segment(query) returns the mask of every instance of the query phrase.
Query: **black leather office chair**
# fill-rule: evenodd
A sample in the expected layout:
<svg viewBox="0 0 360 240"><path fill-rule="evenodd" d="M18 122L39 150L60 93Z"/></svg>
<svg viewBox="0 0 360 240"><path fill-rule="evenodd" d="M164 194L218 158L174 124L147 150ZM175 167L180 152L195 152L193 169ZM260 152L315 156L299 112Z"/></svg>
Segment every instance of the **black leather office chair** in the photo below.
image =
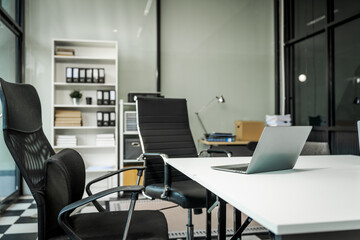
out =
<svg viewBox="0 0 360 240"><path fill-rule="evenodd" d="M187 105L185 99L147 98L137 98L138 129L143 153L142 157L145 161L146 168L143 182L145 187L144 194L150 198L164 199L175 203L188 210L187 239L193 239L192 210L193 208L196 214L198 209L209 207L213 202L207 204L206 197L207 191L203 187L180 172L165 163L164 158L198 157L196 149L190 129L188 119ZM211 222L210 217L210 213L207 213L207 223ZM207 226L208 237L210 237L210 227L209 224ZM224 152L220 150L207 150L210 152Z"/></svg>
<svg viewBox="0 0 360 240"><path fill-rule="evenodd" d="M38 216L38 239L127 239L168 239L167 223L163 214L158 211L132 211L138 194L143 190L142 186L117 187L103 191L82 199L85 182L85 168L83 160L79 153L71 149L65 149L56 154L45 137L42 127L40 101L35 89L30 85L9 83L0 78L0 95L3 107L3 129L5 142L11 153L21 173L29 187L37 204ZM102 197L119 191L132 192L132 202L129 211L82 213L69 216L75 208L94 201ZM139 179L144 168L138 167ZM119 171L105 175L108 177L123 171Z"/></svg>

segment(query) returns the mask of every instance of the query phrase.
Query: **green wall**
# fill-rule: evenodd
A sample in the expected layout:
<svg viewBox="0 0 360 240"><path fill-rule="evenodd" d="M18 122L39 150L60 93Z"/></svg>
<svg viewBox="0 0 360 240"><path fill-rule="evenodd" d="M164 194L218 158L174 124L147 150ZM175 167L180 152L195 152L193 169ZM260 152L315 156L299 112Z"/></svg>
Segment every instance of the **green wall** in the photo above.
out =
<svg viewBox="0 0 360 240"><path fill-rule="evenodd" d="M203 132L195 113L216 96L224 95L226 104L213 103L199 114L209 132L235 132L234 120L257 120L264 121L266 114L273 114L275 110L274 61L274 43L273 0L229 0L225 1L215 0L184 0L180 1L172 0L162 2L162 51L161 55L162 63L162 78L163 94L168 97L182 97L187 99L192 131L195 139L201 138Z"/></svg>

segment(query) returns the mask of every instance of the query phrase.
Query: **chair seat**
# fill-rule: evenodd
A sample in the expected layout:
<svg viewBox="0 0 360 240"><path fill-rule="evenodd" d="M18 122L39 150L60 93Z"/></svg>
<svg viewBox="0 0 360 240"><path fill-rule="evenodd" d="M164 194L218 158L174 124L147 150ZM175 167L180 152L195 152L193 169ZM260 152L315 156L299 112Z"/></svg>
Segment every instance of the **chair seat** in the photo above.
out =
<svg viewBox="0 0 360 240"><path fill-rule="evenodd" d="M191 180L183 181L173 182L170 189L167 200L177 204L184 208L206 208L206 189L196 182ZM152 184L145 187L145 194L153 198L159 199L164 190L164 184Z"/></svg>
<svg viewBox="0 0 360 240"><path fill-rule="evenodd" d="M74 229L74 230L83 240L108 239L122 239L122 238L127 216L127 211L108 212L79 214L70 217L70 224ZM128 239L136 240L145 239L168 239L168 232L167 223L164 215L159 211L143 210L145 211L134 211L133 214L129 230ZM66 239L68 238L57 237L59 238L51 238L54 240ZM114 222L116 222L116 228L114 228Z"/></svg>

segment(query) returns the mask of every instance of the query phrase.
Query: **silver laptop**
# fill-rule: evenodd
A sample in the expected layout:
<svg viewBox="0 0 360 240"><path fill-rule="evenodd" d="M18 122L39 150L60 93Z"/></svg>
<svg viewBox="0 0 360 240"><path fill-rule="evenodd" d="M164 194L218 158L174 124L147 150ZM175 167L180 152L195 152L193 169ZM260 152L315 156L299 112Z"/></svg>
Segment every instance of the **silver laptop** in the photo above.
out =
<svg viewBox="0 0 360 240"><path fill-rule="evenodd" d="M302 149L310 133L312 126L292 126L290 127L265 127L249 164L238 164L230 165L212 166L213 169L232 172L249 174L281 170L291 169L294 167Z"/></svg>

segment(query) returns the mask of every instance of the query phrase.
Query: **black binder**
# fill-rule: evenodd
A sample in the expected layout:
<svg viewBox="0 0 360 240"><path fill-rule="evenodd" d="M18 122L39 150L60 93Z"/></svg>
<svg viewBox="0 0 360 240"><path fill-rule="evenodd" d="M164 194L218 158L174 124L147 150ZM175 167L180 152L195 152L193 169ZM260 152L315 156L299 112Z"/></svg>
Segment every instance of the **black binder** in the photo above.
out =
<svg viewBox="0 0 360 240"><path fill-rule="evenodd" d="M73 72L72 75L73 77L72 80L73 78L72 82L74 83L78 83L79 81L79 68L73 68Z"/></svg>
<svg viewBox="0 0 360 240"><path fill-rule="evenodd" d="M66 77L66 81L67 83L71 83L72 81L72 68L70 67L66 67L66 75L65 73Z"/></svg>
<svg viewBox="0 0 360 240"><path fill-rule="evenodd" d="M110 112L110 126L115 126L116 116L115 111L111 111L113 112Z"/></svg>
<svg viewBox="0 0 360 240"><path fill-rule="evenodd" d="M116 94L115 90L110 90L110 105L115 105L116 101Z"/></svg>
<svg viewBox="0 0 360 240"><path fill-rule="evenodd" d="M92 70L93 69L90 68L86 69L86 83L92 83Z"/></svg>
<svg viewBox="0 0 360 240"><path fill-rule="evenodd" d="M103 93L103 105L109 105L110 103L110 91L106 90L104 90Z"/></svg>
<svg viewBox="0 0 360 240"><path fill-rule="evenodd" d="M101 90L97 90L97 105L103 105L103 91Z"/></svg>
<svg viewBox="0 0 360 240"><path fill-rule="evenodd" d="M103 126L109 126L110 124L110 113L108 112L103 112Z"/></svg>
<svg viewBox="0 0 360 240"><path fill-rule="evenodd" d="M103 112L99 111L97 113L97 126L103 126Z"/></svg>
<svg viewBox="0 0 360 240"><path fill-rule="evenodd" d="M86 74L85 70L86 71L84 68L80 68L79 71L79 82L81 83L85 83L86 79L85 80Z"/></svg>
<svg viewBox="0 0 360 240"><path fill-rule="evenodd" d="M105 83L105 69L104 68L100 68L99 70L98 68L98 72L99 76L98 75L99 79L99 83Z"/></svg>
<svg viewBox="0 0 360 240"><path fill-rule="evenodd" d="M99 72L97 68L94 68L92 69L93 73L93 83L98 83L99 81L99 73L98 75Z"/></svg>

